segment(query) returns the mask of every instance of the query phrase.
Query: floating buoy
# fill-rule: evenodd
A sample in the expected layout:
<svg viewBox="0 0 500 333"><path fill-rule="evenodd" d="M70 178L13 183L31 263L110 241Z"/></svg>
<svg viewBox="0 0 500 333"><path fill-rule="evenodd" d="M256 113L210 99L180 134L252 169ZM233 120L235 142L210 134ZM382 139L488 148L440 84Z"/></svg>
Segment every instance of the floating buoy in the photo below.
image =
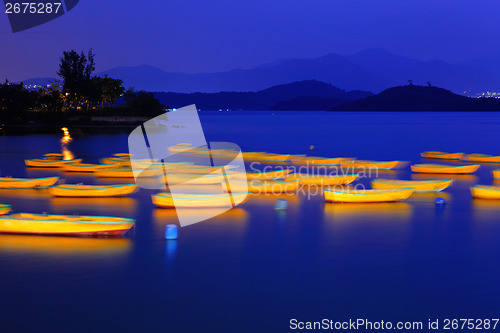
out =
<svg viewBox="0 0 500 333"><path fill-rule="evenodd" d="M309 149L312 150L316 149L315 148L314 145L310 145Z"/></svg>
<svg viewBox="0 0 500 333"><path fill-rule="evenodd" d="M446 199L442 198L436 198L435 203L438 204L446 204Z"/></svg>
<svg viewBox="0 0 500 333"><path fill-rule="evenodd" d="M168 240L176 240L178 236L178 229L177 225L171 224L170 224L165 227L165 239Z"/></svg>
<svg viewBox="0 0 500 333"><path fill-rule="evenodd" d="M286 210L288 205L288 201L285 199L278 199L275 205L275 210Z"/></svg>

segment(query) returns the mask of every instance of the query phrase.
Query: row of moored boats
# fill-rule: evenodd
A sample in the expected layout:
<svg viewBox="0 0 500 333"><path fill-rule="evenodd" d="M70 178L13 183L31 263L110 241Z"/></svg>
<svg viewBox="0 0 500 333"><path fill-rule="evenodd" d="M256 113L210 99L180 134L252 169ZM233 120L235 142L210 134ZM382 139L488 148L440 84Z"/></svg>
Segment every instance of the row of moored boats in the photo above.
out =
<svg viewBox="0 0 500 333"><path fill-rule="evenodd" d="M268 164L293 164L311 166L339 167L338 169L352 171L332 174L295 173L293 167L282 167L260 172L252 171L242 172L230 165L221 168L184 162L170 162L132 159L130 155L124 153L101 159L99 164L82 163L82 159L64 160L62 154L54 153L46 154L43 159L29 159L24 161L27 167L45 168L58 168L67 172L77 172L92 173L97 177L112 178L127 178L131 179L157 177L164 178L167 184L184 184L196 189L203 185L220 185L228 193L232 203L239 203L244 201L249 193L262 194L277 194L294 191L303 186L321 186L326 202L388 202L405 200L416 192L438 192L444 190L453 184L453 179L433 180L409 180L375 179L371 181L372 189L359 189L349 185L358 179L360 170L389 170L407 167L408 163L401 161L380 161L358 160L354 158L333 158L299 155L274 154L262 152L243 152L243 158L247 161L258 161ZM125 234L134 224L135 220L121 217L55 215L22 213L6 215L12 210L9 204L0 205L0 232L9 233L83 235L102 235L106 236ZM5 178L0 178L0 189L45 188L54 196L78 197L103 197L124 196L134 193L137 189L137 183L101 185L67 184L57 184L60 177L32 178ZM228 204L228 194L212 193L196 193L188 191L174 194L167 192L152 194L152 201L157 207L172 208L206 208L224 206ZM480 165L413 164L410 169L415 173L446 174L471 174L479 169ZM500 157L480 154L447 153L443 152L422 152L421 157L444 160L457 160L481 163L500 163ZM234 156L234 151L220 150L210 150L179 145L170 148L173 152L191 154L204 154L208 152L216 157ZM500 187L476 185L470 189L474 198L500 199ZM500 170L493 170L493 177L500 180Z"/></svg>

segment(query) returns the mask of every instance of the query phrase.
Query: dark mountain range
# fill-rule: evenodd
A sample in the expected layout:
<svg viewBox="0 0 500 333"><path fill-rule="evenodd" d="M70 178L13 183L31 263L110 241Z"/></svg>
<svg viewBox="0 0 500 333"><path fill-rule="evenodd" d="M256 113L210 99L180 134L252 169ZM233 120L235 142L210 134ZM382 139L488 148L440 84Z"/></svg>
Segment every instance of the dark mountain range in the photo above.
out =
<svg viewBox="0 0 500 333"><path fill-rule="evenodd" d="M372 94L368 92L358 91L345 91L326 83L314 80L302 81L276 86L256 92L230 92L208 93L192 93L186 94L182 93L162 92L158 92L154 93L156 98L166 105L176 108L195 103L199 109L206 110L232 109L233 110L267 110L271 109L276 110L327 110L336 105L366 97Z"/></svg>
<svg viewBox="0 0 500 333"><path fill-rule="evenodd" d="M464 96L455 94L448 90L440 88L428 86L409 85L390 88L376 95L369 96L357 101L342 104L333 108L334 111L500 111L500 100L493 98L471 98Z"/></svg>
<svg viewBox="0 0 500 333"><path fill-rule="evenodd" d="M434 85L446 87L456 93L469 94L486 91L500 91L500 67L497 71L492 66L500 57L488 57L452 65L441 60L421 61L398 55L379 49L373 49L346 56L333 53L321 57L309 59L284 59L261 65L248 69L237 69L223 72L191 74L167 72L152 66L118 67L97 74L123 79L125 86L148 91L165 91L189 93L194 92L245 91L258 91L273 86L290 82L306 80L319 80L349 90L361 90L378 92L389 87L405 84L410 80L417 84L425 84L429 81Z"/></svg>
<svg viewBox="0 0 500 333"><path fill-rule="evenodd" d="M276 111L325 111L329 110L334 106L340 105L348 102L344 99L316 96L300 96L302 97L297 97L290 100L279 102L270 107L269 110Z"/></svg>

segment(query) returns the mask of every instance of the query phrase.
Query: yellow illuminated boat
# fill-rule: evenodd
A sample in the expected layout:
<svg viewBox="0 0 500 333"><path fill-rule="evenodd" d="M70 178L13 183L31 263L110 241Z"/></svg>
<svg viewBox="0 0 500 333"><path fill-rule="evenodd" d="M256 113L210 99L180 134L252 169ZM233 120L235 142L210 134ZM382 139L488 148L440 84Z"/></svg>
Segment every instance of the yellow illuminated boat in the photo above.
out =
<svg viewBox="0 0 500 333"><path fill-rule="evenodd" d="M101 197L124 196L133 193L137 188L137 184L130 184L108 185L76 185L62 184L64 185L59 185L49 188L49 193L55 196L76 197Z"/></svg>
<svg viewBox="0 0 500 333"><path fill-rule="evenodd" d="M500 199L500 186L492 186L476 185L471 187L471 193L474 198L485 199Z"/></svg>
<svg viewBox="0 0 500 333"><path fill-rule="evenodd" d="M494 163L500 163L500 156L496 156L481 154L466 154L468 155L464 155L461 159L463 161L471 162Z"/></svg>
<svg viewBox="0 0 500 333"><path fill-rule="evenodd" d="M468 174L476 172L479 169L480 165L461 165L457 166L453 165L429 164L416 164L411 166L411 171L418 173L427 173L450 174Z"/></svg>
<svg viewBox="0 0 500 333"><path fill-rule="evenodd" d="M66 164L62 166L63 169L68 172L93 172L97 170L106 169L117 167L119 167L123 164L118 163L112 164L96 164L76 163L72 163L70 164Z"/></svg>
<svg viewBox="0 0 500 333"><path fill-rule="evenodd" d="M126 218L101 216L57 215L34 214L26 213L20 213L3 216L0 216L0 233L35 234L57 235L80 236L113 236L122 235L128 231L135 223L135 219Z"/></svg>
<svg viewBox="0 0 500 333"><path fill-rule="evenodd" d="M27 167L46 167L44 168L53 167L60 167L64 165L64 164L75 163L79 163L83 160L82 159L60 160L56 160L36 159L29 159L24 161Z"/></svg>
<svg viewBox="0 0 500 333"><path fill-rule="evenodd" d="M102 169L94 171L94 175L98 177L121 178L134 178L134 171L130 168L111 168L109 169ZM162 175L164 169L160 168L150 168L152 169L136 170L138 177L154 177Z"/></svg>
<svg viewBox="0 0 500 333"><path fill-rule="evenodd" d="M8 178L2 177L0 180L0 188L5 189L16 189L37 188L46 188L54 185L58 181L59 177L34 178Z"/></svg>
<svg viewBox="0 0 500 333"><path fill-rule="evenodd" d="M232 177L235 173L227 173L224 175L221 173L208 174L200 176L193 174L188 174L170 173L165 176L165 184L177 184L184 183L187 185L202 185L221 184L226 178L228 179Z"/></svg>
<svg viewBox="0 0 500 333"><path fill-rule="evenodd" d="M302 184L309 185L325 185L323 186L332 185L343 185L350 184L358 178L358 174L334 175L326 175L304 174L290 174L285 180L301 180Z"/></svg>
<svg viewBox="0 0 500 333"><path fill-rule="evenodd" d="M48 160L63 160L64 156L63 154L59 153L46 153L48 154L44 154L44 158Z"/></svg>
<svg viewBox="0 0 500 333"><path fill-rule="evenodd" d="M191 149L192 145L193 144L187 143L179 143L179 144L172 146L169 147L169 150L172 152L182 152L188 149Z"/></svg>
<svg viewBox="0 0 500 333"><path fill-rule="evenodd" d="M12 207L11 205L5 204L0 204L0 215L4 215L9 213Z"/></svg>
<svg viewBox="0 0 500 333"><path fill-rule="evenodd" d="M374 179L371 183L373 189L390 189L413 188L417 192L438 192L443 190L450 186L453 183L454 179L438 180L421 180L423 181L415 180L412 181L408 180L402 180L380 179Z"/></svg>
<svg viewBox="0 0 500 333"><path fill-rule="evenodd" d="M264 156L268 153L264 152L242 152L242 158L250 160L260 158L262 156Z"/></svg>
<svg viewBox="0 0 500 333"><path fill-rule="evenodd" d="M288 161L290 156L289 154L274 154L266 153L268 154L257 155L254 159L259 161L274 162L279 162Z"/></svg>
<svg viewBox="0 0 500 333"><path fill-rule="evenodd" d="M346 161L340 162L341 167L346 168L352 168L359 169L363 168L384 169L391 169L399 167L404 162L398 161L379 161L357 160L353 160L351 161Z"/></svg>
<svg viewBox="0 0 500 333"><path fill-rule="evenodd" d="M339 164L342 162L351 161L356 159L352 158L346 158L342 157L334 158L321 157L309 156L305 156L302 158L296 158L292 159L292 163L297 164L305 164L326 165L334 165Z"/></svg>
<svg viewBox="0 0 500 333"><path fill-rule="evenodd" d="M496 170L493 170L492 173L494 178L496 179L500 179L500 169Z"/></svg>
<svg viewBox="0 0 500 333"><path fill-rule="evenodd" d="M125 166L130 166L130 162L131 163L129 158L112 157L108 157L106 158L102 158L98 161L102 164L117 164L117 163L121 164Z"/></svg>
<svg viewBox="0 0 500 333"><path fill-rule="evenodd" d="M324 192L325 200L329 202L362 202L366 203L375 202L388 202L401 201L407 199L413 194L414 190L413 188L404 188L402 189L387 189L385 190L373 189L355 190L357 189L337 190L329 190L325 189Z"/></svg>
<svg viewBox="0 0 500 333"><path fill-rule="evenodd" d="M231 181L229 186L232 191L240 192L246 190L251 193L272 193L276 194L288 192L296 190L301 184L301 180L251 180L246 183L239 181ZM228 186L225 182L222 189L227 190Z"/></svg>
<svg viewBox="0 0 500 333"><path fill-rule="evenodd" d="M250 180L255 179L273 179L284 178L294 170L292 169L279 169L281 170L276 170L257 172L246 172L246 178Z"/></svg>
<svg viewBox="0 0 500 333"><path fill-rule="evenodd" d="M209 174L218 170L223 167L218 166L213 166L193 165L182 163L176 163L174 164L166 165L164 169L170 171L168 172L183 174ZM223 168L226 170L237 168L237 166L233 165L227 165Z"/></svg>
<svg viewBox="0 0 500 333"><path fill-rule="evenodd" d="M239 193L233 193L229 194L225 193L221 194L175 194L175 201L170 193L161 193L152 195L152 201L155 206L166 208L199 208L222 207L232 206L232 202L243 202L246 198L248 194L247 192L241 192Z"/></svg>
<svg viewBox="0 0 500 333"><path fill-rule="evenodd" d="M435 151L425 151L427 152L423 152L420 154L422 158L433 159L439 159L456 160L461 159L464 154L465 153L454 153Z"/></svg>
<svg viewBox="0 0 500 333"><path fill-rule="evenodd" d="M126 153L116 153L112 155L118 158L126 159L130 159L132 156L132 154Z"/></svg>

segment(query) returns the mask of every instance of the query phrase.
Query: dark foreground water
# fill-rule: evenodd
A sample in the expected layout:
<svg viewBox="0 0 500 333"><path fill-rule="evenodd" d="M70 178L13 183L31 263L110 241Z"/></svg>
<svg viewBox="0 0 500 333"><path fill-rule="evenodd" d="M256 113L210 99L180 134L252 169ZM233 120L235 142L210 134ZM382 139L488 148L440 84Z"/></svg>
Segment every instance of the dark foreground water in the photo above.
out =
<svg viewBox="0 0 500 333"><path fill-rule="evenodd" d="M278 212L274 210L275 197L252 197L240 207L208 221L179 229L178 241L163 241L164 225L176 222L175 211L154 208L150 199L152 191L142 190L128 198L90 199L51 198L46 191L0 191L0 202L12 204L15 211L126 216L137 219L135 233L124 239L86 239L0 235L0 332L287 332L292 318L304 321L316 321L326 318L338 321L361 318L377 321L422 321L426 326L428 319L463 318L499 318L500 311L500 202L472 200L468 189L473 183L492 184L491 171L495 165L483 165L477 175L456 177L456 183L445 193L416 195L403 203L356 205L324 203L321 197L288 196L289 210ZM420 161L419 152L425 150L463 151L471 153L500 154L500 113L320 113L219 112L200 114L208 140L236 142L243 150L285 153L309 153L309 145L315 145L314 156L351 156L364 159ZM59 175L69 183L110 183L114 180L67 174L53 170L25 170L23 159L41 157L43 153L60 151L60 136L0 137L0 169L2 175L37 177ZM127 134L74 136L69 148L78 157L94 163L98 158L127 150ZM413 179L408 170L379 174L384 178ZM435 206L435 197L445 197L449 203L444 206Z"/></svg>

